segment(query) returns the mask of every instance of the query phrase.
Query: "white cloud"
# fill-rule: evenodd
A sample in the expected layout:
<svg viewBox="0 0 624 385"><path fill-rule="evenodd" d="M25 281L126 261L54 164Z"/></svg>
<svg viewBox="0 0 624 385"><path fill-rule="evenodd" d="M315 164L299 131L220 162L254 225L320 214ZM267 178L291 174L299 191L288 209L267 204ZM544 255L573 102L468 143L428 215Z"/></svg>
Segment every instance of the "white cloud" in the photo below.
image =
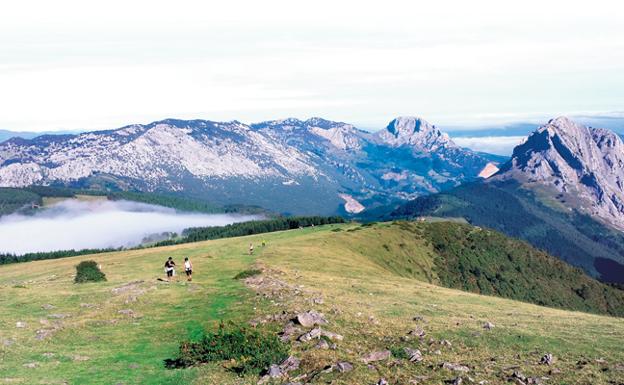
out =
<svg viewBox="0 0 624 385"><path fill-rule="evenodd" d="M527 138L524 136L486 136L484 137L456 137L452 138L454 142L460 146L469 148L476 151L486 152L488 153L500 155L511 155L513 148L522 143Z"/></svg>
<svg viewBox="0 0 624 385"><path fill-rule="evenodd" d="M418 114L435 123L450 123L471 119L488 119L482 115L557 115L564 111L615 110L624 103L624 26L620 16L624 7L619 2L529 1L514 3L487 0L428 3L397 1L383 4L357 1L319 1L308 3L285 1L233 1L217 3L201 1L108 1L98 5L77 1L60 0L56 1L19 1L4 6L0 18L0 128L19 130L100 129L170 117L252 121L289 116L320 116L380 127L395 115Z"/></svg>
<svg viewBox="0 0 624 385"><path fill-rule="evenodd" d="M92 248L124 247L138 245L145 236L165 232L180 232L186 228L201 226L217 226L253 219L257 217L220 214L201 214L181 213L174 210L152 205L123 201L102 201L82 202L67 200L31 216L15 214L0 217L0 253L22 254L30 252Z"/></svg>

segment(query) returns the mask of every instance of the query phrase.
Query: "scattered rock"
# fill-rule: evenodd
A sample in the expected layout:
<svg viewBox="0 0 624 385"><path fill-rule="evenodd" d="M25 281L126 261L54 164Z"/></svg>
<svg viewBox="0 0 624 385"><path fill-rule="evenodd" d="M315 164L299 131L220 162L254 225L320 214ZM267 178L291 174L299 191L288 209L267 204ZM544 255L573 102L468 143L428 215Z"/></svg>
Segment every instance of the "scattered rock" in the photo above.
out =
<svg viewBox="0 0 624 385"><path fill-rule="evenodd" d="M136 363L132 363L128 365L129 369L137 369L141 366L140 365Z"/></svg>
<svg viewBox="0 0 624 385"><path fill-rule="evenodd" d="M431 353L435 355L440 355L442 354L440 350L438 349L434 351Z"/></svg>
<svg viewBox="0 0 624 385"><path fill-rule="evenodd" d="M404 348L405 351L409 357L409 361L412 362L421 362L423 359L422 352L421 354L420 350L408 348Z"/></svg>
<svg viewBox="0 0 624 385"><path fill-rule="evenodd" d="M68 314L55 313L53 314L48 315L48 318L59 319L64 319L70 317L70 315Z"/></svg>
<svg viewBox="0 0 624 385"><path fill-rule="evenodd" d="M55 353L47 352L46 352L41 355L47 358L51 358L55 356Z"/></svg>
<svg viewBox="0 0 624 385"><path fill-rule="evenodd" d="M271 365L267 373L270 378L278 378L282 376L284 376L283 375L282 371L278 365L272 364L274 365Z"/></svg>
<svg viewBox="0 0 624 385"><path fill-rule="evenodd" d="M353 371L353 366L351 363L344 361L340 361L342 362L338 362L335 366L337 371L342 373L351 371L352 369Z"/></svg>
<svg viewBox="0 0 624 385"><path fill-rule="evenodd" d="M460 377L455 377L457 378L447 381L446 382L453 385L462 385L463 381L464 380Z"/></svg>
<svg viewBox="0 0 624 385"><path fill-rule="evenodd" d="M452 347L452 346L451 342L445 339L444 339L440 341L440 345L443 346L450 347L448 348Z"/></svg>
<svg viewBox="0 0 624 385"><path fill-rule="evenodd" d="M111 289L111 291L114 295L118 295L123 293L137 289L139 285L143 283L145 281L141 280L135 280L137 281L132 281L125 284L121 286Z"/></svg>
<svg viewBox="0 0 624 385"><path fill-rule="evenodd" d="M420 375L422 376L416 376L409 381L409 384L416 385L424 382L428 380L428 376L424 376Z"/></svg>
<svg viewBox="0 0 624 385"><path fill-rule="evenodd" d="M94 304L86 303L80 303L79 307L80 306L82 308L94 308L95 306Z"/></svg>
<svg viewBox="0 0 624 385"><path fill-rule="evenodd" d="M540 363L540 364L547 365L551 365L553 364L555 359L553 355L549 353L547 353L541 358Z"/></svg>
<svg viewBox="0 0 624 385"><path fill-rule="evenodd" d="M36 331L35 339L39 340L43 340L47 338L52 336L56 330L57 329L40 329Z"/></svg>
<svg viewBox="0 0 624 385"><path fill-rule="evenodd" d="M296 327L292 321L290 321L284 326L283 330L279 335L281 341L284 342L290 340L291 336L302 331L297 327Z"/></svg>
<svg viewBox="0 0 624 385"><path fill-rule="evenodd" d="M321 313L315 311L311 310L309 311L297 314L296 319L299 324L307 328L317 325L327 324L328 322Z"/></svg>
<svg viewBox="0 0 624 385"><path fill-rule="evenodd" d="M310 332L305 333L298 337L298 340L302 342L306 342L311 340L313 339L320 338L322 333L321 329L317 327L309 331Z"/></svg>
<svg viewBox="0 0 624 385"><path fill-rule="evenodd" d="M490 322L486 322L483 326L484 329L488 330L492 330L495 326L494 324Z"/></svg>
<svg viewBox="0 0 624 385"><path fill-rule="evenodd" d="M470 370L468 367L460 364L454 363L445 362L440 365L441 368L446 369L451 371L462 372L469 372Z"/></svg>
<svg viewBox="0 0 624 385"><path fill-rule="evenodd" d="M330 346L328 342L324 339L320 339L315 348L320 349L326 350L330 348Z"/></svg>
<svg viewBox="0 0 624 385"><path fill-rule="evenodd" d="M31 363L27 363L23 365L23 367L32 369L35 368L36 368L40 365L36 362L29 362Z"/></svg>
<svg viewBox="0 0 624 385"><path fill-rule="evenodd" d="M341 341L345 338L343 336L336 333L330 331L322 330L321 333L321 335L328 338L333 341L335 340L340 341Z"/></svg>
<svg viewBox="0 0 624 385"><path fill-rule="evenodd" d="M50 310L55 308L55 306L50 304L45 304L41 305L41 308L45 310Z"/></svg>
<svg viewBox="0 0 624 385"><path fill-rule="evenodd" d="M619 371L620 371L624 372L624 363L620 363L615 365L614 366L614 370Z"/></svg>
<svg viewBox="0 0 624 385"><path fill-rule="evenodd" d="M7 347L13 345L15 342L15 340L11 339L4 339L3 341L3 345Z"/></svg>
<svg viewBox="0 0 624 385"><path fill-rule="evenodd" d="M120 314L128 316L134 318L136 317L136 313L131 309L123 309L118 311L118 314Z"/></svg>
<svg viewBox="0 0 624 385"><path fill-rule="evenodd" d="M81 362L82 361L86 361L90 360L90 357L86 356L78 355L74 355L72 358L73 361L77 361Z"/></svg>
<svg viewBox="0 0 624 385"><path fill-rule="evenodd" d="M421 328L420 327L416 327L416 328L408 332L408 335L420 338L424 338L426 336L426 332Z"/></svg>
<svg viewBox="0 0 624 385"><path fill-rule="evenodd" d="M24 328L26 327L26 323L22 321L17 321L16 324L16 328Z"/></svg>
<svg viewBox="0 0 624 385"><path fill-rule="evenodd" d="M391 355L391 354L390 350L386 350L382 351L372 352L361 360L365 363L368 363L373 362L380 361L388 359Z"/></svg>
<svg viewBox="0 0 624 385"><path fill-rule="evenodd" d="M279 366L282 372L287 373L298 369L300 364L300 360L294 356L290 356L282 362Z"/></svg>
<svg viewBox="0 0 624 385"><path fill-rule="evenodd" d="M382 378L375 384L378 385L388 385L387 379L386 381L384 378Z"/></svg>
<svg viewBox="0 0 624 385"><path fill-rule="evenodd" d="M425 318L424 317L420 315L417 315L413 317L413 321L420 322L424 322L425 320Z"/></svg>

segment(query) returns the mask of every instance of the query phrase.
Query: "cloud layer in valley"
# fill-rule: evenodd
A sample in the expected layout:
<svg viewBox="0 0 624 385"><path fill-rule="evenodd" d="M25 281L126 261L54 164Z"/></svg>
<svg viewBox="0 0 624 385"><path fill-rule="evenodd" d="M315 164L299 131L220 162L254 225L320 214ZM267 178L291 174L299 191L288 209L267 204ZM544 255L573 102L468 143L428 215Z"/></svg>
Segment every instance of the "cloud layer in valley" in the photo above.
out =
<svg viewBox="0 0 624 385"><path fill-rule="evenodd" d="M180 232L187 227L206 226L218 226L253 219L257 217L240 215L183 213L164 207L125 201L98 201L86 202L66 200L30 216L16 214L0 217L0 253L22 254L30 252L91 248L124 247L137 245L148 235L165 232Z"/></svg>
<svg viewBox="0 0 624 385"><path fill-rule="evenodd" d="M453 141L460 146L469 148L476 151L486 152L488 153L507 156L512 154L513 148L522 143L527 138L524 136L488 136L484 137L454 137Z"/></svg>

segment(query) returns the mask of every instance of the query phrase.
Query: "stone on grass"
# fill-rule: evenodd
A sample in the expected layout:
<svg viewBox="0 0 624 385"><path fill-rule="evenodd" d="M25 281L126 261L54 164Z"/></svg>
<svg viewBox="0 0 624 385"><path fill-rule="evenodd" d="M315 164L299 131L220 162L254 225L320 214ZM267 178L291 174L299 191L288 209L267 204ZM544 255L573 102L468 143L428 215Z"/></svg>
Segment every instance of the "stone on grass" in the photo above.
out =
<svg viewBox="0 0 624 385"><path fill-rule="evenodd" d="M328 338L333 341L333 340L342 341L344 337L343 336L333 332L325 330L321 330L321 335Z"/></svg>
<svg viewBox="0 0 624 385"><path fill-rule="evenodd" d="M306 342L311 340L314 339L320 338L322 333L321 329L317 327L311 330L310 331L299 336L298 340L302 342Z"/></svg>
<svg viewBox="0 0 624 385"><path fill-rule="evenodd" d="M38 367L40 365L36 362L31 362L29 363L23 364L23 367L31 369Z"/></svg>
<svg viewBox="0 0 624 385"><path fill-rule="evenodd" d="M376 385L388 385L387 379L386 381L384 378L382 378L378 381L377 381Z"/></svg>
<svg viewBox="0 0 624 385"><path fill-rule="evenodd" d="M300 360L294 356L290 356L284 360L279 366L282 372L287 373L298 369L300 364Z"/></svg>
<svg viewBox="0 0 624 385"><path fill-rule="evenodd" d="M404 350L407 354L409 357L409 361L412 362L421 362L423 359L422 353L417 349L413 349L405 347Z"/></svg>
<svg viewBox="0 0 624 385"><path fill-rule="evenodd" d="M41 308L45 310L50 310L55 308L55 306L51 304L45 304L41 305Z"/></svg>
<svg viewBox="0 0 624 385"><path fill-rule="evenodd" d="M17 321L16 324L16 328L24 328L26 327L26 323L22 321Z"/></svg>
<svg viewBox="0 0 624 385"><path fill-rule="evenodd" d="M385 351L380 351L372 352L362 359L365 363L380 361L388 359L391 355L391 354L390 350L383 350Z"/></svg>
<svg viewBox="0 0 624 385"><path fill-rule="evenodd" d="M353 366L351 363L344 361L340 361L342 362L338 362L335 366L337 371L342 373L351 371L352 369L353 371Z"/></svg>
<svg viewBox="0 0 624 385"><path fill-rule="evenodd" d="M328 342L324 339L320 339L318 343L316 344L315 348L320 349L326 350L330 348L330 346Z"/></svg>
<svg viewBox="0 0 624 385"><path fill-rule="evenodd" d="M488 330L492 330L495 326L494 324L490 322L486 322L483 326L484 329Z"/></svg>
<svg viewBox="0 0 624 385"><path fill-rule="evenodd" d="M311 310L309 311L297 314L296 319L299 324L307 328L317 325L327 324L328 322L321 313L315 311Z"/></svg>
<svg viewBox="0 0 624 385"><path fill-rule="evenodd" d="M440 365L441 368L446 369L451 371L462 372L469 372L470 369L466 366L460 364L454 363L445 362Z"/></svg>

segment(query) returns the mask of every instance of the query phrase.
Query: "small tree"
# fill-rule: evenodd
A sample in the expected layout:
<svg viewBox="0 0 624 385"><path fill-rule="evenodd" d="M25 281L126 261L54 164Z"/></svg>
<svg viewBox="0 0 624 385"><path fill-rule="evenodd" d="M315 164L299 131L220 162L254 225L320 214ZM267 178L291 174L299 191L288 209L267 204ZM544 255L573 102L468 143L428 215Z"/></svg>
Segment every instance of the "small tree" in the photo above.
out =
<svg viewBox="0 0 624 385"><path fill-rule="evenodd" d="M80 283L93 282L106 281L106 277L104 273L99 269L98 265L95 261L91 260L89 261L83 261L79 263L76 267L77 272L75 279L75 283Z"/></svg>

